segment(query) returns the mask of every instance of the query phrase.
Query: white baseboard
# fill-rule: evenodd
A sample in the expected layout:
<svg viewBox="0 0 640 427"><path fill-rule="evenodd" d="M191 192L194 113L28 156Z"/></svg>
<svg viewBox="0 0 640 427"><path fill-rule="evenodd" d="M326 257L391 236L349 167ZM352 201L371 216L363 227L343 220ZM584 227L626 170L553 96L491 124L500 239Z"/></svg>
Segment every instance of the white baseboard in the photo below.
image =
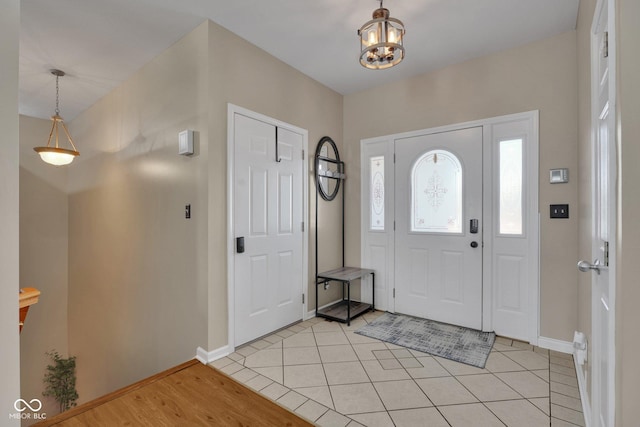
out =
<svg viewBox="0 0 640 427"><path fill-rule="evenodd" d="M196 359L200 361L201 363L206 364L210 363L216 360L226 356L231 353L229 346L225 346L209 352L198 346L196 353Z"/></svg>
<svg viewBox="0 0 640 427"><path fill-rule="evenodd" d="M539 347L567 354L572 354L577 377L579 390L585 423L585 427L591 427L591 415L588 391L587 388L587 381L584 373L582 367L577 363L578 357L574 348L573 343L555 339L543 337L539 337L538 344Z"/></svg>
<svg viewBox="0 0 640 427"><path fill-rule="evenodd" d="M587 381L586 377L582 368L577 361L578 359L577 354L574 354L574 362L578 384L579 391L583 410L583 414L585 423L585 427L591 427L591 412L589 396L587 388Z"/></svg>
<svg viewBox="0 0 640 427"><path fill-rule="evenodd" d="M561 340L553 339L554 338L538 337L538 345L539 347L563 353L569 354L573 354L574 350L573 343Z"/></svg>

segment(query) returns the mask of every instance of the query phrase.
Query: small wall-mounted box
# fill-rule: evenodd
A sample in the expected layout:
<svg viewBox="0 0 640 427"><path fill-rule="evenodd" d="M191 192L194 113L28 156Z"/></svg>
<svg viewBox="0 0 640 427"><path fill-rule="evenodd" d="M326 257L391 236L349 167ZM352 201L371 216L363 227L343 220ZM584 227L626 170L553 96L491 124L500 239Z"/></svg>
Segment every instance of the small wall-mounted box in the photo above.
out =
<svg viewBox="0 0 640 427"><path fill-rule="evenodd" d="M566 168L560 168L558 169L551 169L550 172L550 183L553 184L563 183L567 183L569 182L568 173L568 169Z"/></svg>
<svg viewBox="0 0 640 427"><path fill-rule="evenodd" d="M194 142L193 144L194 136L194 130L185 130L178 133L179 141L179 148L178 153L181 155L194 155Z"/></svg>

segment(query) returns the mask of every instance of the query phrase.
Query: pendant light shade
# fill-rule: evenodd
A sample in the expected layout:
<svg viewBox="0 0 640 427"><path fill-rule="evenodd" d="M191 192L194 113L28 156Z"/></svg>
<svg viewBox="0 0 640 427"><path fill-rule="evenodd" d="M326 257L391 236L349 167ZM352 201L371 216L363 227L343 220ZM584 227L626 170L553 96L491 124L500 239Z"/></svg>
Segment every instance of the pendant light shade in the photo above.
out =
<svg viewBox="0 0 640 427"><path fill-rule="evenodd" d="M369 69L385 69L390 68L400 63L404 58L405 52L403 44L405 31L404 25L400 20L391 17L388 9L384 8L382 0L380 0L380 7L373 12L372 19L364 24L358 31L360 42L361 51L359 60L361 65Z"/></svg>
<svg viewBox="0 0 640 427"><path fill-rule="evenodd" d="M59 113L59 78L66 74L60 70L54 69L50 72L56 77L56 106L55 113L51 118L52 122L52 126L46 146L36 147L34 149L40 156L43 161L56 166L60 166L70 164L80 154L77 150L66 126L62 118ZM63 148L59 146L59 133L61 127L72 149ZM52 140L56 143L52 146Z"/></svg>

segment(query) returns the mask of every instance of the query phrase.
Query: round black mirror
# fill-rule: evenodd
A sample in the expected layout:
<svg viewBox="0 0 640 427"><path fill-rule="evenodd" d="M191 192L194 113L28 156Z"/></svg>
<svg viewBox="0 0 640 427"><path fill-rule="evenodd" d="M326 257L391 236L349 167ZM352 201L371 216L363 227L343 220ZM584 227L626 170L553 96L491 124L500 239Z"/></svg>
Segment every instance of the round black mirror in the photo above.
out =
<svg viewBox="0 0 640 427"><path fill-rule="evenodd" d="M324 136L318 143L315 155L315 166L316 184L321 197L325 200L330 201L335 198L339 190L341 181L344 177L343 172L343 168L335 142L329 136Z"/></svg>

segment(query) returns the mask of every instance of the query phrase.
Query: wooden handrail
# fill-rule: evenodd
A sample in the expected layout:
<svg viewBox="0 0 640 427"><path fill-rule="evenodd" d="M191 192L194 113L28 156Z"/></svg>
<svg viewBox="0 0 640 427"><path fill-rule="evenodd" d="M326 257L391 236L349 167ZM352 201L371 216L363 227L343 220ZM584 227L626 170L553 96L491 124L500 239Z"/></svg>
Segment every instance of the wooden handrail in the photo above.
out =
<svg viewBox="0 0 640 427"><path fill-rule="evenodd" d="M19 329L21 333L21 331L25 320L30 306L37 303L39 299L41 292L35 288L22 288L19 292Z"/></svg>

